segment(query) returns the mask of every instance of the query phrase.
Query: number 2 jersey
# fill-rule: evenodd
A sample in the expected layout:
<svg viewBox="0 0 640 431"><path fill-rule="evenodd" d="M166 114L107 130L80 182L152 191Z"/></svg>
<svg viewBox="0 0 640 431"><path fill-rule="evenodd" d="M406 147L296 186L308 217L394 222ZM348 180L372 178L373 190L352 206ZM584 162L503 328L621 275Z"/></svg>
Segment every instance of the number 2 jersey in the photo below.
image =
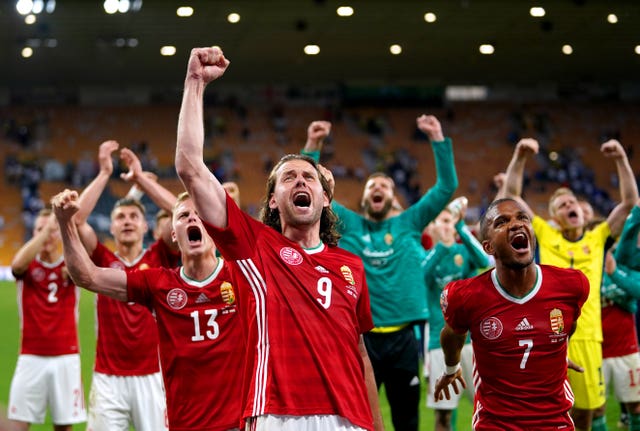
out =
<svg viewBox="0 0 640 431"><path fill-rule="evenodd" d="M441 305L445 319L455 332L470 331L476 363L474 375L476 389L475 412L481 422L483 412L514 421L543 421L564 415L572 407L573 397L567 378L567 342L572 328L589 293L589 282L581 271L538 265L535 285L523 298L516 298L507 293L498 280L495 269L473 278L450 283L442 293Z"/></svg>
<svg viewBox="0 0 640 431"><path fill-rule="evenodd" d="M78 321L78 307L80 295L79 288L75 286L66 273L62 256L55 262L51 263L43 262L37 256L29 265L27 269L23 274L16 276L19 313L21 330L21 354L30 354L44 356L55 356L79 353L77 325Z"/></svg>
<svg viewBox="0 0 640 431"><path fill-rule="evenodd" d="M210 276L200 281L191 279L184 274L183 269L152 268L127 273L128 299L147 307L154 312L157 323L163 376L165 385L169 426L171 430L186 430L221 431L238 428L240 421L243 354L245 346L237 310L237 300L227 264L219 258L216 268Z"/></svg>
<svg viewBox="0 0 640 431"><path fill-rule="evenodd" d="M220 229L204 224L225 259L237 261L234 268L247 344L244 396L245 404L243 419L267 414L300 416L317 415L339 415L357 426L372 430L372 417L365 384L363 363L358 343L362 333L370 330L373 326L363 265L358 257L342 249L321 244L313 250L305 250L276 231L242 212L227 195L228 228Z"/></svg>
<svg viewBox="0 0 640 431"><path fill-rule="evenodd" d="M125 376L146 375L156 373L160 371L158 359L158 339L157 330L153 316L146 308L138 304L121 302L105 295L98 294L96 299L97 319L96 360L94 368L96 372L111 375ZM138 269L158 267L175 267L175 261L172 261L173 254L162 241L157 241L141 253L139 257L132 262L125 262L99 242L91 257L92 261L99 267L108 267L122 270L129 272Z"/></svg>

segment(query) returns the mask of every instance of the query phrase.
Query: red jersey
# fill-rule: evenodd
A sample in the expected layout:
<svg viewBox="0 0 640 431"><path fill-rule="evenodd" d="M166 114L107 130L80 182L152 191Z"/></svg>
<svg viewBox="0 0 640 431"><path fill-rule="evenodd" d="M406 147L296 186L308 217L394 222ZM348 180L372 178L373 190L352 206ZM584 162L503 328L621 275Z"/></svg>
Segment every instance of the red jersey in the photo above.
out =
<svg viewBox="0 0 640 431"><path fill-rule="evenodd" d="M103 374L124 376L141 375L148 375L159 371L158 354L158 338L155 320L146 307L132 303L126 303L116 300L104 295L97 294L97 331L95 371ZM153 268L166 266L170 261L168 254L169 250L162 241L157 241L148 249L144 250L134 262L128 263L123 261L99 242L91 257L96 266L115 268L129 272L135 269Z"/></svg>
<svg viewBox="0 0 640 431"><path fill-rule="evenodd" d="M227 197L228 226L224 231L208 225L207 229L226 260L237 260L234 267L247 346L243 395L245 403L243 419L267 414L300 416L313 415L338 415L363 428L372 430L372 416L366 390L363 365L358 345L360 335L373 327L363 265L360 258L342 249L321 244L317 249L306 251L279 233L242 212L231 198Z"/></svg>
<svg viewBox="0 0 640 431"><path fill-rule="evenodd" d="M589 293L589 282L581 271L538 265L535 286L522 298L513 297L502 288L497 278L495 269L470 279L456 281L448 284L441 296L442 311L447 322L456 332L470 331L475 358L474 378L476 389L474 423L481 425L484 416L505 419L510 423L536 423L549 426L559 419L559 425L569 420L567 414L573 403L573 396L567 380L567 343L570 332Z"/></svg>
<svg viewBox="0 0 640 431"><path fill-rule="evenodd" d="M158 268L127 272L128 299L148 307L155 313L160 341L160 359L165 386L169 426L171 430L183 430L222 431L239 427L241 410L242 365L245 346L237 310L237 301L228 266L223 260L219 258L217 268L207 279L200 281L189 279L180 268L170 269Z"/></svg>
<svg viewBox="0 0 640 431"><path fill-rule="evenodd" d="M53 263L42 262L37 256L29 265L24 273L16 277L17 281L17 296L21 330L21 354L29 354L45 356L55 356L78 353L79 349L77 328L80 291L73 283L66 273L63 258Z"/></svg>
<svg viewBox="0 0 640 431"><path fill-rule="evenodd" d="M603 354L603 358L620 357L639 352L637 334L634 314L624 310L612 303L602 307L602 318L603 340L602 348Z"/></svg>

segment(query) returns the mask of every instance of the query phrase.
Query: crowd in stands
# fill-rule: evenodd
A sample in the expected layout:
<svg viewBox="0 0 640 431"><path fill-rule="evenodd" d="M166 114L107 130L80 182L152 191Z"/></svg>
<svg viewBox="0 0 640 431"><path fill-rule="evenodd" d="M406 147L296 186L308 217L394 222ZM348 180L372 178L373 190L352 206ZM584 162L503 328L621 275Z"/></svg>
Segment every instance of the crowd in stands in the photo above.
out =
<svg viewBox="0 0 640 431"><path fill-rule="evenodd" d="M542 194L551 185L562 184L570 187L590 202L600 214L607 214L613 206L614 198L608 192L616 189L616 177L610 173L597 175L599 167L582 156L594 152L604 136L620 138L633 163L633 128L626 127L634 109L609 112L604 107L499 105L492 108L503 117L494 132L487 132L491 125L484 125L485 130L478 130L471 126L482 122L488 108L484 105L459 104L435 109L461 143L456 148L457 161L469 161L470 170L461 169L461 184L464 193L472 198L467 217L477 219L494 194L491 178L505 161L503 156L497 164L483 158L504 154L523 136L532 136L540 142L540 152L525 179L527 194ZM405 205L413 204L429 181L420 169L426 138L413 124L406 108L336 108L336 103L321 107L320 117L334 122L336 131L326 143L321 162L331 169L336 178L362 181L372 171L385 171L394 179ZM264 173L268 171L279 157L300 143L307 118L317 114L318 110L289 106L284 102L273 102L270 108L261 110L232 98L214 102L205 115L205 138L209 144L229 143L216 152L207 155L206 163L217 178L236 182L249 175L242 156L234 147L245 145L260 153ZM92 150L99 141L78 143L78 149L65 153L66 159L49 155L48 146L55 145L52 138L57 127L47 110L30 109L23 117L12 117L9 110L1 116L4 142L8 143L4 161L4 176L7 183L21 190L25 231L31 231L35 214L45 205L39 191L40 182L56 182L81 189L98 171ZM175 124L144 124L138 126L141 132L126 144L139 155L144 169L155 173L161 178L176 178L171 162L171 146L148 140L146 131L157 128L171 143ZM571 110L586 112L579 115L586 119L602 116L598 130L587 124L580 135L572 136L581 125L562 123L578 115ZM105 124L104 129L94 135L117 137L118 131L114 132ZM112 200L98 204L98 213L112 205ZM97 216L98 230L107 225L101 216ZM90 129L78 119L77 129ZM117 165L113 177L120 176L121 167ZM255 203L248 201L248 211L254 210ZM253 184L242 184L242 189L253 189ZM276 149L269 144L275 141L279 144ZM573 137L570 142L562 142L569 136ZM260 196L259 188L254 194Z"/></svg>

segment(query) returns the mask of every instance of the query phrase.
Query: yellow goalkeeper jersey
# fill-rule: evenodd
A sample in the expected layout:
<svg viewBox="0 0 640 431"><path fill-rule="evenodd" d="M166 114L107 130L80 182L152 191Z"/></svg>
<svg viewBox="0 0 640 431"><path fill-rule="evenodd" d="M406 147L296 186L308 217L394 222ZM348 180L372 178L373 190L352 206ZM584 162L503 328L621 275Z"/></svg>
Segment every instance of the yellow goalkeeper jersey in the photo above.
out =
<svg viewBox="0 0 640 431"><path fill-rule="evenodd" d="M602 341L600 290L603 270L605 244L610 234L609 224L605 221L599 224L593 229L585 232L579 240L571 241L564 238L561 232L539 216L535 216L533 220L533 227L537 238L539 258L540 263L566 268L572 268L580 270L585 274L589 281L590 287L590 292L577 323L577 328L571 339Z"/></svg>

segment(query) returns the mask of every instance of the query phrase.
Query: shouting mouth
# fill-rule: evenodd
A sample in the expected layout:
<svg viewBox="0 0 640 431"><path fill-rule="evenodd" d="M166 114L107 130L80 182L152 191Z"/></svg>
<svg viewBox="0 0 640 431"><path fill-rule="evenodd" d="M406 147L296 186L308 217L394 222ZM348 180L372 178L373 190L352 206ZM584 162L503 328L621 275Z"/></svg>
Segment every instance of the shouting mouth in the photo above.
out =
<svg viewBox="0 0 640 431"><path fill-rule="evenodd" d="M202 242L202 233L199 227L196 226L192 226L187 229L187 232L189 243L194 245L199 244Z"/></svg>
<svg viewBox="0 0 640 431"><path fill-rule="evenodd" d="M510 244L512 248L518 251L524 251L529 249L529 241L526 235L525 234L520 232L521 233L517 233L511 237Z"/></svg>
<svg viewBox="0 0 640 431"><path fill-rule="evenodd" d="M311 203L311 198L309 194L305 192L299 192L295 194L293 198L293 202L296 207L302 207L306 208L310 207Z"/></svg>

